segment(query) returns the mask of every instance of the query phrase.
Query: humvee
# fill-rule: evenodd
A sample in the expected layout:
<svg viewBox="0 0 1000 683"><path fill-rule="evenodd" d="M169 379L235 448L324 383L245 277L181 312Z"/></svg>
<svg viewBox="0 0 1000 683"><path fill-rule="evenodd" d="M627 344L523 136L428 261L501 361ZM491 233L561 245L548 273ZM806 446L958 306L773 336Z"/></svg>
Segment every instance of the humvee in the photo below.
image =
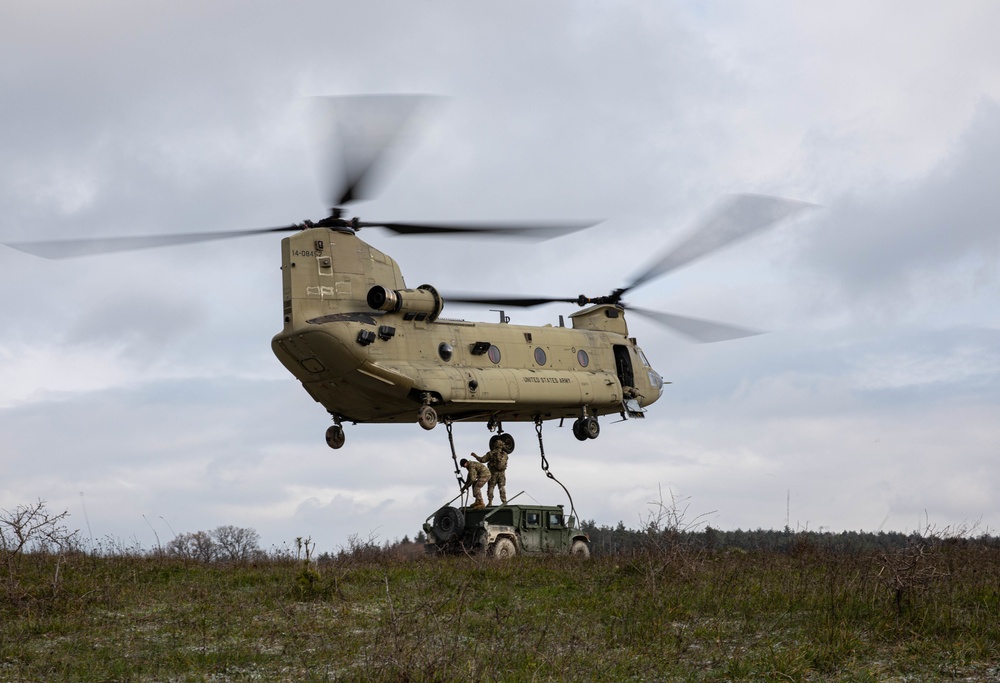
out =
<svg viewBox="0 0 1000 683"><path fill-rule="evenodd" d="M498 558L506 558L521 554L570 554L586 558L590 556L589 536L575 526L575 518L565 516L562 506L519 505L510 504L497 507L474 509L470 507L442 507L422 525L427 538L425 549L429 554L472 554L485 553Z"/></svg>

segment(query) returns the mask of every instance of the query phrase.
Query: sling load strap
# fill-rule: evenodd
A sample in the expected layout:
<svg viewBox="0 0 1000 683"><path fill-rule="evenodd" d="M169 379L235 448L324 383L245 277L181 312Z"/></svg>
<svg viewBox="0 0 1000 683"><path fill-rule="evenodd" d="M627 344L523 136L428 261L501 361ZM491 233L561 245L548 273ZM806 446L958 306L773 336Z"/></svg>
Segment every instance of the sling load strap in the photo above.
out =
<svg viewBox="0 0 1000 683"><path fill-rule="evenodd" d="M465 501L463 495L465 492L463 488L464 482L458 462L457 455L455 449L453 434L453 425L450 418L446 418L443 420L446 427L452 456L455 469L454 473L461 492L458 494L463 497L462 503L464 507Z"/></svg>
<svg viewBox="0 0 1000 683"><path fill-rule="evenodd" d="M571 511L571 515L578 520L575 509L572 497L568 490L549 470L549 464L544 452L544 447L542 433L542 422L541 418L537 418L535 422L535 427L538 438L541 458L541 467L546 476L560 485L569 499Z"/></svg>

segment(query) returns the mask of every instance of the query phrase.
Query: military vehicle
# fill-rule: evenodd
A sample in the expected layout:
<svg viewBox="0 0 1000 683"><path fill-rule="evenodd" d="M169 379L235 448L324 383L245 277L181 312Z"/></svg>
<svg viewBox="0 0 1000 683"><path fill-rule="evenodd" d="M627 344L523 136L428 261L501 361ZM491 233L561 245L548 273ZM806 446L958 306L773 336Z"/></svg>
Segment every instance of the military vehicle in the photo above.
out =
<svg viewBox="0 0 1000 683"><path fill-rule="evenodd" d="M360 229L378 227L402 235L494 235L550 237L593 225L593 221L550 223L478 223L438 224L363 221L346 215L344 205L367 198L373 172L421 100L414 97L321 98L339 135L339 171L327 197L328 217L284 226L236 231L15 243L8 246L48 258L65 258L269 233L295 233L281 240L282 329L271 340L272 351L310 396L328 412L334 424L326 430L326 443L335 450L345 445L344 423L416 423L432 430L439 422L481 422L513 452L513 438L502 429L504 421L534 422L571 419L574 437L583 442L600 434L599 416L619 414L622 418L642 418L646 408L660 398L665 383L629 332L625 311L646 316L700 342L722 341L759 333L745 328L634 307L624 301L624 295L669 272L813 206L802 202L756 195L737 195L722 204L691 237L653 260L623 286L603 296L546 297L498 295L442 294L430 283L408 288L395 259L358 238ZM515 325L501 312L500 322L485 323L443 318L445 301L505 307L531 307L560 301L587 307L569 316L571 325ZM646 258L652 245L636 238L632 260ZM609 271L619 273L619 265L608 264Z"/></svg>
<svg viewBox="0 0 1000 683"><path fill-rule="evenodd" d="M562 505L554 506L509 504L496 507L478 508L445 506L434 513L422 526L428 540L424 548L430 554L486 554L499 558L508 558L517 555L568 554L586 558L590 557L590 542L587 534L575 526L575 517L565 515Z"/></svg>

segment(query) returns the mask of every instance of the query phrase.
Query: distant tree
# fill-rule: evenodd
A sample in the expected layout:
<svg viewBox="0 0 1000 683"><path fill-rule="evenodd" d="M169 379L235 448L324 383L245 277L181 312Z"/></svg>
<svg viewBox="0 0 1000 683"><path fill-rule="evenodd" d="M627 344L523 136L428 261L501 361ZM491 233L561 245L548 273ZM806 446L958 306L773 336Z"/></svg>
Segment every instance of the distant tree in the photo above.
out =
<svg viewBox="0 0 1000 683"><path fill-rule="evenodd" d="M231 525L217 527L211 534L217 544L219 558L235 562L244 563L250 561L259 550L260 535L252 528L242 528Z"/></svg>
<svg viewBox="0 0 1000 683"><path fill-rule="evenodd" d="M218 555L218 548L211 535L203 531L179 534L167 544L167 554L174 557L204 562L212 562Z"/></svg>

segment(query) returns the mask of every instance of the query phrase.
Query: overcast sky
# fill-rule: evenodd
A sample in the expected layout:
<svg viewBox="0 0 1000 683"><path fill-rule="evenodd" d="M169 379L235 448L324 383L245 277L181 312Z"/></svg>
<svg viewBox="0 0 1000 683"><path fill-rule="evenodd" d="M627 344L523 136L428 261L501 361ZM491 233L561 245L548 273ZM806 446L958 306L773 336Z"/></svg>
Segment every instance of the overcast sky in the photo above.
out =
<svg viewBox="0 0 1000 683"><path fill-rule="evenodd" d="M813 202L824 207L629 294L635 305L770 331L765 336L698 346L637 317L629 329L669 385L643 421L603 421L600 439L581 443L556 423L546 425L546 455L585 519L638 526L662 490L716 528L794 528L910 531L919 526L1000 526L1000 229L1000 5L994 2L541 2L12 2L0 8L0 242L267 227L325 215L304 104L309 96L366 93L442 94L373 200L355 207L363 220L607 219L587 232L535 244L400 238L369 230L362 237L397 259L411 287L427 281L439 289L565 296L604 294L628 281L658 251L678 241L727 193L758 192ZM150 548L178 533L231 525L255 527L269 547L310 535L324 551L344 546L351 535L383 541L412 535L455 490L446 432L410 426L348 425L346 448L331 452L322 439L330 419L269 351L282 316L279 237L264 237L52 262L0 246L0 508L44 499L96 543L109 538ZM543 503L566 502L561 490L543 477L532 425L505 425L519 441L508 471L509 491ZM489 433L482 424L456 427L458 453L483 450ZM516 323L553 323L573 306L508 312ZM496 313L446 303L445 316L492 321Z"/></svg>

